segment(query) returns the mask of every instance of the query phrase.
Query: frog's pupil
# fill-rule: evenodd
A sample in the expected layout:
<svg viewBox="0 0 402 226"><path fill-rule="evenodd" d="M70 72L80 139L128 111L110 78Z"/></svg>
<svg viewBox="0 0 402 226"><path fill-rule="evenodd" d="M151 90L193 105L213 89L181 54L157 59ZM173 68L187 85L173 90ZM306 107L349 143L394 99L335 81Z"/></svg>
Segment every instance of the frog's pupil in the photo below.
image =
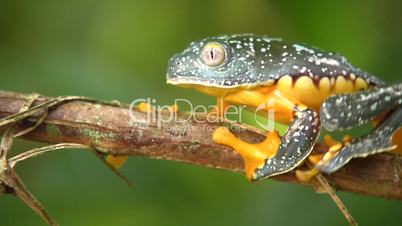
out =
<svg viewBox="0 0 402 226"><path fill-rule="evenodd" d="M215 57L213 49L210 49L210 53L209 51L211 59L214 60Z"/></svg>

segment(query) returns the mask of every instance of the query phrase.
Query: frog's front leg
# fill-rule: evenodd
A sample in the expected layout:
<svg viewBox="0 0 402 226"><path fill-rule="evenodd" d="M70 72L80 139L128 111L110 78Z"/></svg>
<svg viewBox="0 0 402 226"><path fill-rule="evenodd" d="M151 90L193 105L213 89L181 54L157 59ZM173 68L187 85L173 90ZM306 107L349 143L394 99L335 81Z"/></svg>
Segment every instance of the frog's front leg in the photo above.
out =
<svg viewBox="0 0 402 226"><path fill-rule="evenodd" d="M231 147L243 157L246 169L246 174L250 180L258 180L290 171L296 167L309 155L318 136L320 123L316 112L299 103L295 100L282 94L277 89L265 95L268 111L273 110L276 116L282 120L286 118L291 122L289 128L281 139L276 131L270 132L263 142L256 144L251 144L240 140L234 136L231 132L224 128L218 128L214 133L213 138L216 143L224 144ZM245 92L243 98L251 97L256 98L256 93L249 93Z"/></svg>
<svg viewBox="0 0 402 226"><path fill-rule="evenodd" d="M348 162L353 158L361 157L365 157L369 155L395 149L401 147L400 141L395 140L394 136L399 137L402 132L402 84L398 84L388 87L377 88L370 90L357 93L335 96L328 99L323 106L321 110L321 115L322 125L329 130L341 130L365 123L373 119L382 113L388 111L392 110L383 121L375 128L373 132L362 137L356 139L345 145L337 152L325 154L321 161L319 161L316 167L321 171L326 173L330 173L334 172ZM399 144L395 144L394 141L399 142Z"/></svg>

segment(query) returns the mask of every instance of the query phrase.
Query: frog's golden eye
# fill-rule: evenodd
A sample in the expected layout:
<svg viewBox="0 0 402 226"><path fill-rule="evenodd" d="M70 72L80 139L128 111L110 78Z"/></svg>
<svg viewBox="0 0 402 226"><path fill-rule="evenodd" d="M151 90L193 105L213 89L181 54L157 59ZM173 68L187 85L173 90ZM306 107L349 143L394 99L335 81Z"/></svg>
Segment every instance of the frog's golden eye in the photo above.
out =
<svg viewBox="0 0 402 226"><path fill-rule="evenodd" d="M223 45L215 42L212 42L205 45L201 53L201 59L204 64L210 67L216 67L221 65L225 62L226 58L226 53L225 49Z"/></svg>

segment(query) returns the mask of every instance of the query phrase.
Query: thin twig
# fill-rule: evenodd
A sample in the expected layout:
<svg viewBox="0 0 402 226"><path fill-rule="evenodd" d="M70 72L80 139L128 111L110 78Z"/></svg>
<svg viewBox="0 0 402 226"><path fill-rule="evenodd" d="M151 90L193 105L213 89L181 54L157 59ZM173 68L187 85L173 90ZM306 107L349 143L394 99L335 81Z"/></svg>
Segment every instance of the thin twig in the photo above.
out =
<svg viewBox="0 0 402 226"><path fill-rule="evenodd" d="M342 201L337 194L335 190L328 181L325 176L320 173L317 173L314 178L315 179L319 182L323 189L325 193L329 193L328 194L332 199L346 219L351 226L356 226L358 225ZM311 170L314 167L309 162L305 162Z"/></svg>
<svg viewBox="0 0 402 226"><path fill-rule="evenodd" d="M9 165L6 158L8 153L11 149L16 129L16 126L21 122L17 121L13 121L6 129L5 133L3 135L2 140L0 146L2 152L0 156L0 160L2 165L0 168L0 186L3 187L1 190L7 190L4 188L9 188L9 190L27 205L34 211L49 225L57 225L51 218L47 212L33 194L29 191L13 168ZM21 107L17 113L22 113L30 108L30 107L39 96L38 94L34 94L27 96Z"/></svg>
<svg viewBox="0 0 402 226"><path fill-rule="evenodd" d="M345 218L351 226L355 226L359 225L357 223L349 212L348 210L335 191L332 187L328 182L324 176L320 173L315 176L315 177L324 188L333 200L334 202L341 211Z"/></svg>
<svg viewBox="0 0 402 226"><path fill-rule="evenodd" d="M45 108L45 112L42 115L38 121L36 121L35 125L19 132L14 135L14 138L19 138L17 137L23 136L29 133L37 128L46 118L48 114L48 110L49 109Z"/></svg>
<svg viewBox="0 0 402 226"><path fill-rule="evenodd" d="M37 148L27 151L24 152L9 159L9 165L13 168L14 168L16 164L22 161L44 154L48 152L65 149L91 149L91 147L87 145L78 144L72 143L58 143L60 144L51 145L43 147Z"/></svg>

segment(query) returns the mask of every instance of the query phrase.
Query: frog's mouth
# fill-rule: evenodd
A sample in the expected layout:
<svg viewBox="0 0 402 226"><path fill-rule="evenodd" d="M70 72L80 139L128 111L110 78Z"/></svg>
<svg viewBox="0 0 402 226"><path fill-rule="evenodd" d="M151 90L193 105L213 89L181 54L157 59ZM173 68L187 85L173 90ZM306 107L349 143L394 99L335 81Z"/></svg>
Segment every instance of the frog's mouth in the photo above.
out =
<svg viewBox="0 0 402 226"><path fill-rule="evenodd" d="M240 86L228 86L220 85L205 81L191 81L187 79L181 79L180 77L177 77L173 78L168 78L167 80L167 84L171 84L177 86L185 88L189 88L197 90L208 95L211 95L217 97L222 97L228 94L229 93L242 89Z"/></svg>

